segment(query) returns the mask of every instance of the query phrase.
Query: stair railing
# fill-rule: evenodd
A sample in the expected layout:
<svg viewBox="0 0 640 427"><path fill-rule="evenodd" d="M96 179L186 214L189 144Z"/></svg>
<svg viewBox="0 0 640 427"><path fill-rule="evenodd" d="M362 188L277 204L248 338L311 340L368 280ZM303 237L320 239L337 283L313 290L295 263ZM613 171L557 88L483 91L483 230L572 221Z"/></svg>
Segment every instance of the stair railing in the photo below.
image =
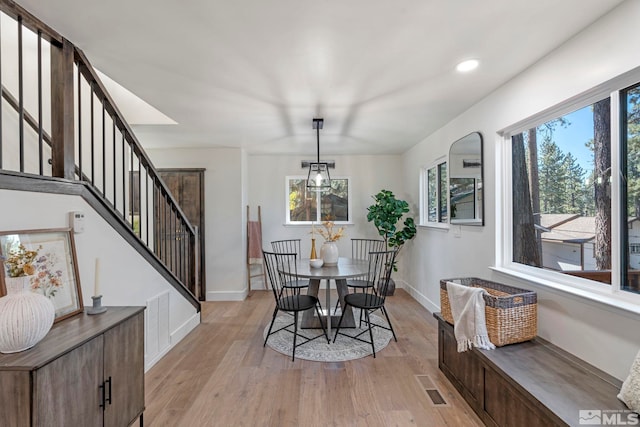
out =
<svg viewBox="0 0 640 427"><path fill-rule="evenodd" d="M0 28L0 36L9 42L15 41L16 58L9 58L6 52L0 51L0 65L3 71L7 69L7 61L15 61L16 77L3 81L2 76L9 73L0 73L0 120L0 170L83 181L93 189L130 230L192 295L202 297L198 284L197 232L191 225L167 187L83 52L53 30L11 0L0 0L0 11L16 21ZM25 93L25 88L35 88L31 94ZM29 70L29 64L35 64L35 70ZM29 111L39 112L33 116Z"/></svg>

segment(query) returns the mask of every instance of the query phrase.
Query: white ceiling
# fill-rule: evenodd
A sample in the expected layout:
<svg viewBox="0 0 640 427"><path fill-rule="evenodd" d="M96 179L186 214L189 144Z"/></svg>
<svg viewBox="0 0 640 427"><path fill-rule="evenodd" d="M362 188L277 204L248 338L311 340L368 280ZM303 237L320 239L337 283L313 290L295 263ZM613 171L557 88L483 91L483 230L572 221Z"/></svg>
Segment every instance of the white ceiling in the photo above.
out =
<svg viewBox="0 0 640 427"><path fill-rule="evenodd" d="M243 147L250 153L315 153L315 140L312 117L324 117L324 129L320 132L321 152L333 155L402 153L619 4L622 0L205 0L174 1L158 0L17 0L20 4L82 49L94 66L179 124L135 126L137 136L146 147ZM481 60L479 69L463 76L454 70L457 62L471 57Z"/></svg>

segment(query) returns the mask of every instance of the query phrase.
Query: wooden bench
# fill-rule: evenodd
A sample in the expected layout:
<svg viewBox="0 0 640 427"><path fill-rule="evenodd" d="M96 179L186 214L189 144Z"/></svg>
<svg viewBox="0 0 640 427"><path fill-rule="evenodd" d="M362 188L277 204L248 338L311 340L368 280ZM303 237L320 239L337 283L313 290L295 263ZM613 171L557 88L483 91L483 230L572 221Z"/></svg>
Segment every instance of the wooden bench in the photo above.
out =
<svg viewBox="0 0 640 427"><path fill-rule="evenodd" d="M458 354L452 325L446 322L437 312L434 316L438 321L439 367L487 426L580 426L579 410L600 410L610 415L612 411L625 410L621 415L624 421L629 413L625 405L616 398L622 383L613 377L540 338L527 342L509 345L492 350L475 349Z"/></svg>

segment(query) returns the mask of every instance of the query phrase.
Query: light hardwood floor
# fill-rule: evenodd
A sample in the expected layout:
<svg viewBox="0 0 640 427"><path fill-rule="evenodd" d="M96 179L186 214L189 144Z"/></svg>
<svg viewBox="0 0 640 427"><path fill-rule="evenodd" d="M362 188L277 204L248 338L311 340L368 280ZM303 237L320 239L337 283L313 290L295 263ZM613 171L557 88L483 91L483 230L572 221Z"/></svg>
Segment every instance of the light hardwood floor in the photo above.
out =
<svg viewBox="0 0 640 427"><path fill-rule="evenodd" d="M202 306L202 323L146 374L146 409L144 415L145 426L272 426L276 427L289 426L483 426L481 422L437 368L437 335L436 322L432 315L402 290L398 288L394 296L388 297L386 305L398 338L377 354L377 358L369 357L347 362L322 363L290 358L267 347L263 349L263 331L270 321L274 305L272 292L255 291L243 302L205 302ZM428 375L448 404L436 408L416 380L415 375Z"/></svg>

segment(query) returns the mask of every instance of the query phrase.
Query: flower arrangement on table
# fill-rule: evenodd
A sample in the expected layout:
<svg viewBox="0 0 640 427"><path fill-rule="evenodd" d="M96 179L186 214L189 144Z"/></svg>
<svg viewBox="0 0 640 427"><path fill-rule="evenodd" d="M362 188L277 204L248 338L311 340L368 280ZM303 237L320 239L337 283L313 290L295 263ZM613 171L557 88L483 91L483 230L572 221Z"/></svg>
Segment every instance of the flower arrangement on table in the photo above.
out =
<svg viewBox="0 0 640 427"><path fill-rule="evenodd" d="M20 277L32 275L36 273L36 269L33 263L41 247L41 246L33 250L27 250L23 244L19 244L18 246L8 250L7 252L7 256L2 258L4 262L6 272L8 277Z"/></svg>
<svg viewBox="0 0 640 427"><path fill-rule="evenodd" d="M344 227L339 227L334 233L334 222L330 221L324 221L323 224L324 229L320 228L316 231L320 235L328 242L335 242L341 238L344 234Z"/></svg>

